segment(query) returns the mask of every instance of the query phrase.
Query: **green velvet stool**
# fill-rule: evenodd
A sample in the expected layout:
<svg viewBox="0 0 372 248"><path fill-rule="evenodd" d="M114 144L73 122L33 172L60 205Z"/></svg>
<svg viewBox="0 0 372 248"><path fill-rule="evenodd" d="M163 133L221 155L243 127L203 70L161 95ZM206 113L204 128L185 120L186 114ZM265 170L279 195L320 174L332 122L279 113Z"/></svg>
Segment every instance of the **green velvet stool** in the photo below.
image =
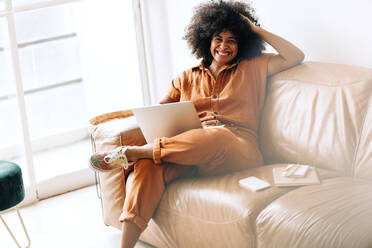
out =
<svg viewBox="0 0 372 248"><path fill-rule="evenodd" d="M16 210L24 231L27 237L28 241L28 246L25 247L30 247L30 239L21 216L17 205L22 202L25 196L25 192L23 183L22 174L21 168L16 164L11 162L0 160L0 218L6 228L18 247L21 247L18 242L1 215L2 212L6 210Z"/></svg>

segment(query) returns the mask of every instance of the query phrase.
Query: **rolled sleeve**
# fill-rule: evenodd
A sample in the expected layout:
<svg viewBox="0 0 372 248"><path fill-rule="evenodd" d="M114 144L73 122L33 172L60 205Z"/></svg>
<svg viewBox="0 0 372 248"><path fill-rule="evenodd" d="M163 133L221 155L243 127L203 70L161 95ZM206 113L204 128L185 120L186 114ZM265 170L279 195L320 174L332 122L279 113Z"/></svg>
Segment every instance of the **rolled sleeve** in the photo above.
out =
<svg viewBox="0 0 372 248"><path fill-rule="evenodd" d="M154 140L153 147L153 160L155 164L160 164L162 163L161 158L161 147L162 139L164 138L157 138Z"/></svg>
<svg viewBox="0 0 372 248"><path fill-rule="evenodd" d="M168 96L175 101L179 101L180 99L180 78L178 77L174 79L173 79L171 83L171 85L168 91Z"/></svg>
<svg viewBox="0 0 372 248"><path fill-rule="evenodd" d="M119 220L121 223L125 221L130 221L134 223L143 231L146 229L147 225L148 225L146 220L140 216L132 213L126 212L125 211L120 215Z"/></svg>

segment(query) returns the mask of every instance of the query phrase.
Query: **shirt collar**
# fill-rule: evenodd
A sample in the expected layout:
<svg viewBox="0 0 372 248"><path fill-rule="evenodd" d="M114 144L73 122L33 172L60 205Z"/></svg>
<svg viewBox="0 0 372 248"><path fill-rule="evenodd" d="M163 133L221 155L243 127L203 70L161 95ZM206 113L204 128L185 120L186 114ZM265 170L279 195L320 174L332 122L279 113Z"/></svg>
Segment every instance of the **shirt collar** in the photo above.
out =
<svg viewBox="0 0 372 248"><path fill-rule="evenodd" d="M195 70L202 70L204 71L209 70L208 67L205 66L203 62L199 62L201 63L193 67L192 68L193 72ZM230 65L225 65L223 69L222 68L222 72L223 70L227 70L237 66L239 64L240 60L240 59L234 63Z"/></svg>

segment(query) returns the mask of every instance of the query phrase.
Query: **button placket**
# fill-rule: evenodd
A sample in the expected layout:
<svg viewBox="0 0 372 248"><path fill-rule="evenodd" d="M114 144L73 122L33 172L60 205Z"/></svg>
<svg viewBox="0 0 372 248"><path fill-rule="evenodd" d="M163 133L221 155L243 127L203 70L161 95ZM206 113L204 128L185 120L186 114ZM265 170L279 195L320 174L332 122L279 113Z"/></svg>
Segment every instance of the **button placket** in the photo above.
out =
<svg viewBox="0 0 372 248"><path fill-rule="evenodd" d="M211 98L211 111L213 111L214 119L218 118L217 117L216 118L218 106L217 95L215 94L213 94Z"/></svg>
<svg viewBox="0 0 372 248"><path fill-rule="evenodd" d="M213 112L214 118L216 121L218 114L218 100L219 92L221 84L219 83L225 72L225 69L218 74L218 75L216 79L215 86L212 92L212 96L211 98L215 101L212 101L212 109L211 109Z"/></svg>
<svg viewBox="0 0 372 248"><path fill-rule="evenodd" d="M215 121L217 118L218 112L215 111L213 112L214 116Z"/></svg>

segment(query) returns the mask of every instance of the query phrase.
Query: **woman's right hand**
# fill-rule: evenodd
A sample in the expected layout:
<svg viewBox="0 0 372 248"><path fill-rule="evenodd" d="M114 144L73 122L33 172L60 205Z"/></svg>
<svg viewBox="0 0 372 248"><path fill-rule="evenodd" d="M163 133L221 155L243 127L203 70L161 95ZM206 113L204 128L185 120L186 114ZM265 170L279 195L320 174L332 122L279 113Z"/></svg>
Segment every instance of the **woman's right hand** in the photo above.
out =
<svg viewBox="0 0 372 248"><path fill-rule="evenodd" d="M256 25L246 16L242 14L240 14L240 15L243 20L244 21L248 23L249 24L252 31L252 32L256 33L260 27Z"/></svg>

